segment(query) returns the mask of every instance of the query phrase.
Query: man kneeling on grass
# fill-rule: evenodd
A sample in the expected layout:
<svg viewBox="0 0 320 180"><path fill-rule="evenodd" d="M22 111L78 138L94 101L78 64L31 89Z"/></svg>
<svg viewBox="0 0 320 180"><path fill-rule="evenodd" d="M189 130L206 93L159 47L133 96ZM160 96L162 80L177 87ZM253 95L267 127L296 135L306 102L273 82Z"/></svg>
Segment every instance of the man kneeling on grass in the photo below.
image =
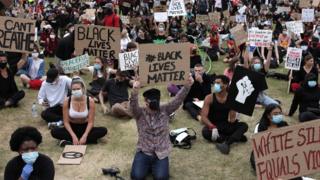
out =
<svg viewBox="0 0 320 180"><path fill-rule="evenodd" d="M244 122L239 122L236 118L236 112L227 107L226 102L228 94L227 90L229 83L229 78L223 75L218 75L220 76L216 76L214 87L214 93L206 96L201 114L201 118L202 122L206 125L203 129L202 132L204 138L210 141L214 141L219 142L215 145L219 151L224 154L229 154L230 150L230 145L235 142L246 142L247 140L245 133L248 129L248 125Z"/></svg>
<svg viewBox="0 0 320 180"><path fill-rule="evenodd" d="M133 115L136 120L139 137L137 147L137 151L132 165L131 178L135 180L143 180L151 172L154 178L163 180L169 179L169 160L168 158L171 147L169 137L169 121L170 117L169 115L176 111L182 103L189 91L194 81L191 75L188 82L179 92L171 102L160 106L160 91L157 89L151 89L144 92L143 95L145 99L146 107L143 108L138 105L138 91L140 87L139 81L135 81L133 85L133 89L130 100L130 107Z"/></svg>

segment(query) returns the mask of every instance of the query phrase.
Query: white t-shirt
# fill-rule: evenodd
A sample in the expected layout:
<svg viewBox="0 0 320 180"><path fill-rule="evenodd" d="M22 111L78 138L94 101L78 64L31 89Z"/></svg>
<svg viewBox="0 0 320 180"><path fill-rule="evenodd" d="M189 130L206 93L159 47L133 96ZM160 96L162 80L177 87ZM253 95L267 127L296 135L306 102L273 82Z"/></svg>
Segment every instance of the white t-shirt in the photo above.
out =
<svg viewBox="0 0 320 180"><path fill-rule="evenodd" d="M33 58L32 62L29 72L28 71L30 78L31 76L32 81L33 80L37 77L40 66L43 61L43 59L39 59L35 60Z"/></svg>
<svg viewBox="0 0 320 180"><path fill-rule="evenodd" d="M91 74L93 75L94 73L94 66L91 66L87 67ZM103 75L100 69L98 72L97 70L97 74L98 78L102 78L103 76Z"/></svg>
<svg viewBox="0 0 320 180"><path fill-rule="evenodd" d="M70 78L66 76L60 76L58 82L55 84L44 82L43 82L38 95L38 100L39 104L42 104L45 100L48 101L50 107L53 107L57 105L62 105L66 96L67 96L68 91L71 87L71 78Z"/></svg>

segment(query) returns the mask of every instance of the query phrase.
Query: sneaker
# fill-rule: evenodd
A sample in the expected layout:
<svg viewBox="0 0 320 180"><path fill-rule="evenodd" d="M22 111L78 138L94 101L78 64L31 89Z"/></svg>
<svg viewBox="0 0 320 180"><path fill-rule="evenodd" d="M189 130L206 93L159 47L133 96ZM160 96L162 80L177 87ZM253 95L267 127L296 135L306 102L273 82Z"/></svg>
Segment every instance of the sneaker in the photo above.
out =
<svg viewBox="0 0 320 180"><path fill-rule="evenodd" d="M65 140L61 140L59 143L60 148L61 147L65 147L66 145L70 145L74 144L70 141Z"/></svg>
<svg viewBox="0 0 320 180"><path fill-rule="evenodd" d="M58 128L63 126L63 121L60 121L56 122L49 122L48 124L48 128L51 129Z"/></svg>
<svg viewBox="0 0 320 180"><path fill-rule="evenodd" d="M217 142L216 147L221 153L226 155L229 154L230 150L230 146L228 144L224 143L218 143Z"/></svg>

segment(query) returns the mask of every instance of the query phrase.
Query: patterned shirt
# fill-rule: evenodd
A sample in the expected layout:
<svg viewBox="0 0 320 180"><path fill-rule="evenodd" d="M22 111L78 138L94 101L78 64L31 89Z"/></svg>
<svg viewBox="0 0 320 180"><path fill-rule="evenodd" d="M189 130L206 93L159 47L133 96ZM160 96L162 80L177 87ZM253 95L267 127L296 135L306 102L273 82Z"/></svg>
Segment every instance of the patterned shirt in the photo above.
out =
<svg viewBox="0 0 320 180"><path fill-rule="evenodd" d="M159 159L163 159L169 156L171 148L171 143L169 137L169 119L170 119L169 115L176 111L180 106L184 100L188 93L191 87L184 86L174 98L169 103L160 106L160 111L153 111L147 110L144 106L144 108L140 107L138 101L138 91L132 91L130 101L130 107L133 115L136 120L139 137L138 136L137 151L141 151L146 154L151 156L155 154Z"/></svg>

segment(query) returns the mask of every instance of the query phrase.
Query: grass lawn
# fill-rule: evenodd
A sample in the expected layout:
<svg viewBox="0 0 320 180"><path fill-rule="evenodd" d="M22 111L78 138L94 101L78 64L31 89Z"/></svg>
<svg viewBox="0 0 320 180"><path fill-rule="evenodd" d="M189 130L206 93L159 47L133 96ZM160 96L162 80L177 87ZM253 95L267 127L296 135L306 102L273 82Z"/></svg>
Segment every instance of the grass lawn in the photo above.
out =
<svg viewBox="0 0 320 180"><path fill-rule="evenodd" d="M1 120L0 153L0 179L3 179L3 173L7 162L17 154L10 151L9 144L10 135L16 128L27 125L35 126L41 131L43 138L43 142L40 146L40 152L49 155L55 163L55 179L60 180L85 179L86 180L109 179L114 178L102 175L101 168L115 166L120 168L122 176L126 179L130 179L131 164L134 156L137 139L137 131L134 119L126 120L116 119L110 116L106 116L102 115L100 107L97 107L95 122L95 126L104 126L108 128L108 135L97 145L88 145L85 157L80 165L68 166L57 165L56 163L63 149L57 145L58 141L52 138L45 122L40 118L33 118L31 115L31 109L32 103L36 101L37 91L31 90L26 90L26 97L20 104L18 108L1 110L0 113ZM173 148L170 158L170 173L171 179L182 180L223 179L235 179L250 180L256 178L250 166L249 161L251 150L251 146L250 142L243 144L234 144L228 156L223 155L217 150L213 144L209 143L202 138L201 131L203 125L191 119L189 115L180 108L177 112L174 121L170 124L170 128L190 127L196 130L197 134L197 138L190 150L185 150ZM288 111L293 96L286 93L288 82L268 79L269 90L266 92L271 96L280 100L283 104L284 111ZM240 120L249 123L249 130L246 134L248 138L251 136L255 125L262 115L263 109L256 109L252 117L242 115ZM213 62L211 72L218 74L222 73L226 65L220 62ZM169 98L164 86L159 86L162 92L162 102L168 102ZM297 114L292 118L284 118L289 124L293 124L297 123ZM309 176L320 180L320 173ZM85 79L89 82L90 77L86 74ZM22 87L18 82L20 90Z"/></svg>

